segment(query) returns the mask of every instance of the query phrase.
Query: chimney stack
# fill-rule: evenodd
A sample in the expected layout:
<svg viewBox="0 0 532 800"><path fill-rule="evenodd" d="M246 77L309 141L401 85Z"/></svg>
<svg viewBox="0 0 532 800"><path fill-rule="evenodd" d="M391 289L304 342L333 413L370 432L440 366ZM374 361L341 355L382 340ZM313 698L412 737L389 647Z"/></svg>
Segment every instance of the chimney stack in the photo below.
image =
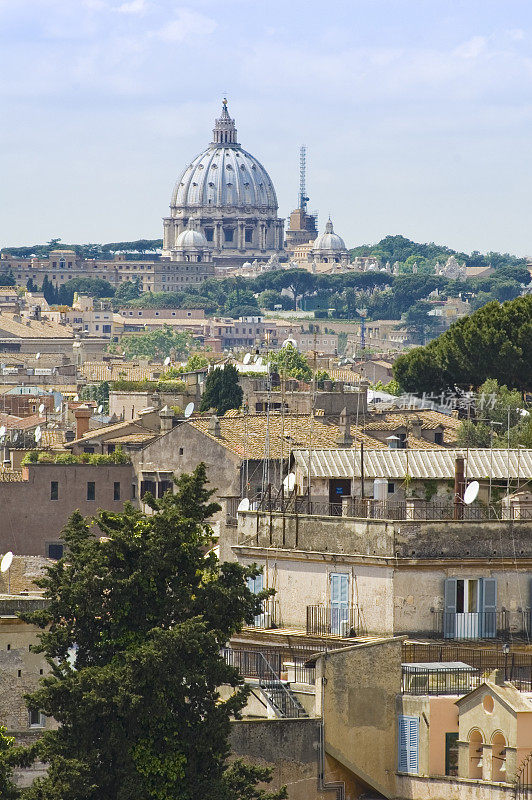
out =
<svg viewBox="0 0 532 800"><path fill-rule="evenodd" d="M82 405L73 411L76 421L76 439L80 439L89 429L89 425L93 410L86 405Z"/></svg>
<svg viewBox="0 0 532 800"><path fill-rule="evenodd" d="M350 429L350 417L345 406L340 415L339 431L339 435L337 439L337 443L339 447L351 447L353 440Z"/></svg>
<svg viewBox="0 0 532 800"><path fill-rule="evenodd" d="M217 438L221 438L221 428L219 420L216 414L211 416L209 423L208 430L209 433Z"/></svg>
<svg viewBox="0 0 532 800"><path fill-rule="evenodd" d="M161 433L167 433L172 430L173 424L174 412L166 404L159 412L160 421Z"/></svg>

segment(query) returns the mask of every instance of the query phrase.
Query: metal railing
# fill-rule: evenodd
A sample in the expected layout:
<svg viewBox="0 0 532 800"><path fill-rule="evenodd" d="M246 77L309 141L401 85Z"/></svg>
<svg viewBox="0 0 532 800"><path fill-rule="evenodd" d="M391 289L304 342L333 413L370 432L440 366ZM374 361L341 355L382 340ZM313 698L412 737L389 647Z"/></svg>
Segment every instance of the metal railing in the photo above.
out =
<svg viewBox="0 0 532 800"><path fill-rule="evenodd" d="M438 611L433 611L433 630L432 635L438 638L462 640L503 639L517 638L529 641L531 630L531 610L527 608L520 611L511 612L504 609L497 611L461 613Z"/></svg>
<svg viewBox="0 0 532 800"><path fill-rule="evenodd" d="M306 613L306 631L307 635L350 637L362 635L363 629L360 610L357 605L338 606L324 605L307 606Z"/></svg>
<svg viewBox="0 0 532 800"><path fill-rule="evenodd" d="M440 644L425 642L405 642L403 646L402 659L403 663L461 662L478 671L483 677L487 677L494 669L500 669L506 679L514 685L519 691L532 692L532 654L527 652L519 651L504 652L502 648L490 647L469 646L464 644Z"/></svg>
<svg viewBox="0 0 532 800"><path fill-rule="evenodd" d="M277 489L272 487L268 492L254 499L250 509L266 512L306 515L331 516L345 516L355 518L401 521L450 521L456 519L456 508L453 503L445 502L426 501L416 498L400 501L379 501L372 498L357 498L345 497L333 502L322 499L314 500L306 495L302 496L287 496ZM477 504L459 506L459 521L520 520L532 520L532 507L514 506L503 509L499 503L488 506Z"/></svg>
<svg viewBox="0 0 532 800"><path fill-rule="evenodd" d="M305 666L305 662L294 662L294 682L296 683L314 685L316 672L315 667Z"/></svg>
<svg viewBox="0 0 532 800"><path fill-rule="evenodd" d="M416 668L415 664L402 666L402 693L412 695L430 695L465 694L478 687L483 679L478 669L457 668L441 669L430 669Z"/></svg>
<svg viewBox="0 0 532 800"><path fill-rule="evenodd" d="M273 598L266 598L262 603L262 612L254 617L251 627L266 629L270 629L278 627L279 621L279 602Z"/></svg>
<svg viewBox="0 0 532 800"><path fill-rule="evenodd" d="M518 768L515 780L514 789L514 800L530 800L532 797L532 753L531 751Z"/></svg>
<svg viewBox="0 0 532 800"><path fill-rule="evenodd" d="M265 679L271 679L273 675L278 681L281 678L282 656L280 652L272 651L248 650L244 650L228 648L222 648L222 654L226 663L227 664L237 669L242 677L246 678Z"/></svg>

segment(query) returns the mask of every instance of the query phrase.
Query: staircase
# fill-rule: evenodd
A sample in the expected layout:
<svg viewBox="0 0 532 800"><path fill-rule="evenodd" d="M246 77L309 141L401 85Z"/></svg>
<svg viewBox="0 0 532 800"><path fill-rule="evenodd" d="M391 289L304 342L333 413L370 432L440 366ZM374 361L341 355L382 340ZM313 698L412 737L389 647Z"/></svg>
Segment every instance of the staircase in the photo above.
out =
<svg viewBox="0 0 532 800"><path fill-rule="evenodd" d="M259 684L261 690L279 718L308 718L308 714L290 687L286 682L277 679L267 680L261 679Z"/></svg>

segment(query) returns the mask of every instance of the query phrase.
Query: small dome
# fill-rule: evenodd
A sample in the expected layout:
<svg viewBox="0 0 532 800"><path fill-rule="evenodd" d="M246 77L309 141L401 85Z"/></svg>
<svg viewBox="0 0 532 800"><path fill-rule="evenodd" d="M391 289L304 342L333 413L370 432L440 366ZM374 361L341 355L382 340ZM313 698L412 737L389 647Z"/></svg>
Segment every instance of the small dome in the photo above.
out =
<svg viewBox="0 0 532 800"><path fill-rule="evenodd" d="M188 229L181 232L177 238L175 244L175 249L197 248L195 249L206 248L209 246L205 237L201 231Z"/></svg>
<svg viewBox="0 0 532 800"><path fill-rule="evenodd" d="M344 241L338 234L334 233L332 221L330 219L326 225L325 233L318 236L313 244L313 251L330 251L332 250L337 251L346 251L346 246Z"/></svg>

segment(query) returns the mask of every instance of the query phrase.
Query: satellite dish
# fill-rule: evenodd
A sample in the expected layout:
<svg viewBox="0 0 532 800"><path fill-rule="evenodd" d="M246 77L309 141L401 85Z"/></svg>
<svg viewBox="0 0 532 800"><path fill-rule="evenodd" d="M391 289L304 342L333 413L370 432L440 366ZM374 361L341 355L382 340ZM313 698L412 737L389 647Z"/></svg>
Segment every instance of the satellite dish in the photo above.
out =
<svg viewBox="0 0 532 800"><path fill-rule="evenodd" d="M195 405L192 401L186 407L184 413L185 418L187 419L191 416L194 411Z"/></svg>
<svg viewBox="0 0 532 800"><path fill-rule="evenodd" d="M297 349L297 342L292 338L288 338L283 341L282 346L283 347L290 345L295 348Z"/></svg>
<svg viewBox="0 0 532 800"><path fill-rule="evenodd" d="M38 352L35 357L37 361L40 358L41 354L42 353Z"/></svg>
<svg viewBox="0 0 532 800"><path fill-rule="evenodd" d="M38 408L39 414L42 414L44 412L45 408L44 404L42 403L41 403Z"/></svg>
<svg viewBox="0 0 532 800"><path fill-rule="evenodd" d="M101 404L98 406L97 413L100 414L103 412L103 404Z"/></svg>
<svg viewBox="0 0 532 800"><path fill-rule="evenodd" d="M4 573L9 570L13 560L13 554L11 551L7 551L3 557L0 563L0 572Z"/></svg>
<svg viewBox="0 0 532 800"><path fill-rule="evenodd" d="M17 442L19 437L19 433L17 432L15 432L13 439L14 442Z"/></svg>
<svg viewBox="0 0 532 800"><path fill-rule="evenodd" d="M464 504L469 505L474 502L478 495L479 491L479 485L478 481L472 481L467 487L465 491L463 500Z"/></svg>
<svg viewBox="0 0 532 800"><path fill-rule="evenodd" d="M36 442L38 442L41 440L42 436L42 431L40 426L37 426L34 433L34 437Z"/></svg>
<svg viewBox="0 0 532 800"><path fill-rule="evenodd" d="M250 502L248 498L243 498L240 502L238 506L237 511L238 512L248 511L250 507Z"/></svg>
<svg viewBox="0 0 532 800"><path fill-rule="evenodd" d="M245 365L249 364L249 363L251 359L251 353L247 352L249 353L246 353L243 359L243 364Z"/></svg>
<svg viewBox="0 0 532 800"><path fill-rule="evenodd" d="M284 488L291 492L294 488L296 479L295 480L295 475L294 473L290 473L284 478L283 483Z"/></svg>
<svg viewBox="0 0 532 800"><path fill-rule="evenodd" d="M55 411L56 413L60 413L61 411L61 405L55 407Z"/></svg>
<svg viewBox="0 0 532 800"><path fill-rule="evenodd" d="M6 432L6 426L2 425L1 427L0 425L0 437L1 437L5 436Z"/></svg>
<svg viewBox="0 0 532 800"><path fill-rule="evenodd" d="M80 395L76 394L73 399L74 399L75 402L78 402L79 400L79 396Z"/></svg>
<svg viewBox="0 0 532 800"><path fill-rule="evenodd" d="M256 366L260 367L261 365L262 367L263 360L261 356L259 356L256 362Z"/></svg>
<svg viewBox="0 0 532 800"><path fill-rule="evenodd" d="M171 360L169 356L167 356L164 360L164 365L167 366L170 364Z"/></svg>

